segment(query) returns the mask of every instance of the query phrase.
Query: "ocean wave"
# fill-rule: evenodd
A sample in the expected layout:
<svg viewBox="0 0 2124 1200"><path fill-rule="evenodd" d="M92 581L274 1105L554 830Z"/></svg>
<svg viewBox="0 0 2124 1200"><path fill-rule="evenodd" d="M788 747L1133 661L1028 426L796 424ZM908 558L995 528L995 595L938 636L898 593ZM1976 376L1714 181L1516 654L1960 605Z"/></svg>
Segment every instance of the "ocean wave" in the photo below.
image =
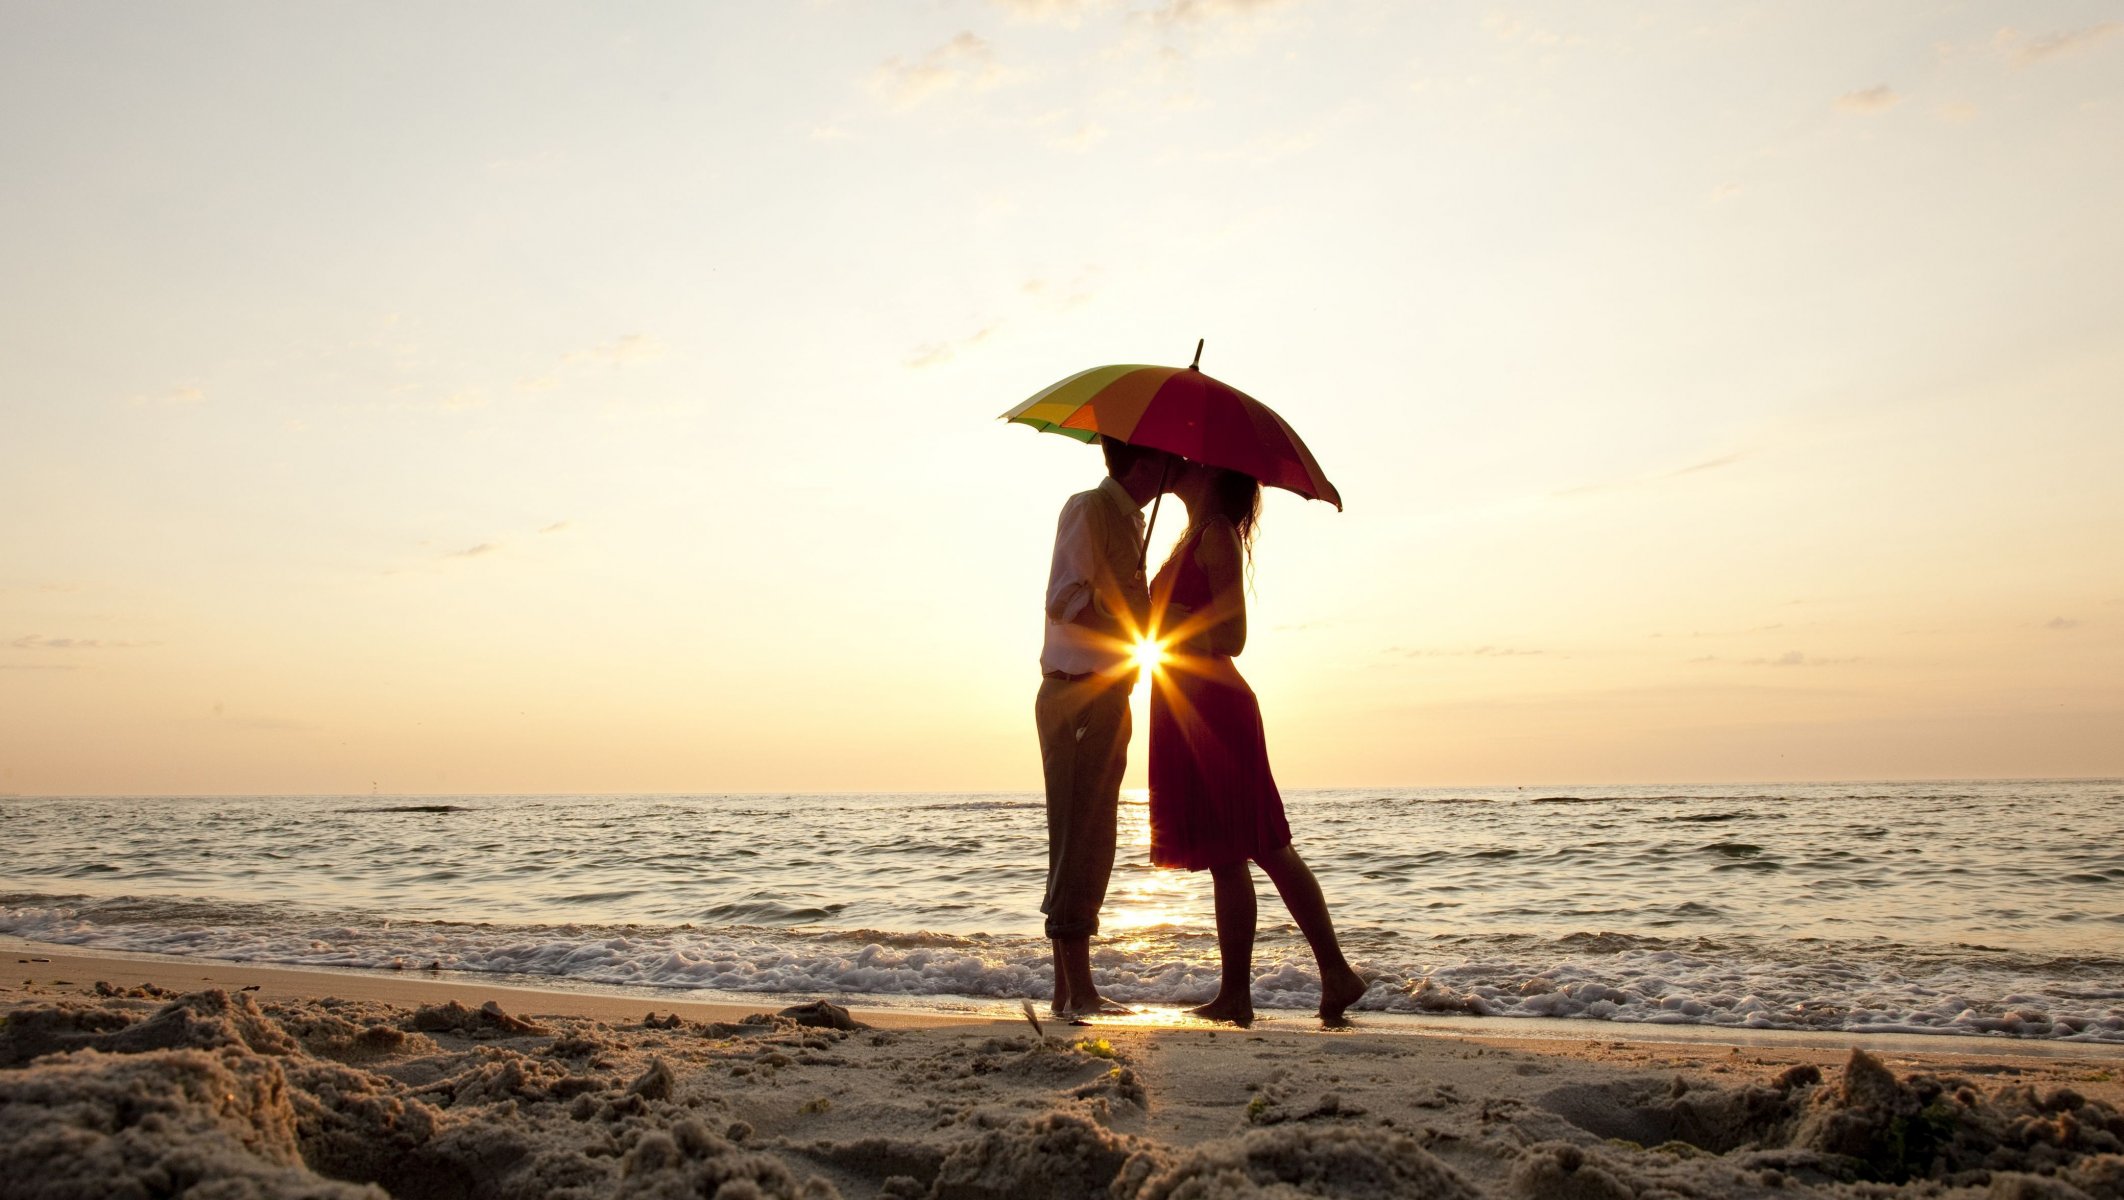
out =
<svg viewBox="0 0 2124 1200"><path fill-rule="evenodd" d="M1562 936L1460 934L1415 938L1398 931L1357 928L1345 937L1352 958L1373 983L1356 1010L1800 1030L1988 1035L2070 1042L2124 1043L2124 962L2114 957L2033 955L1987 947L1798 939L1675 937L1588 931ZM0 933L47 943L228 961L385 970L425 969L706 993L832 994L852 999L988 1001L1049 995L1050 947L1039 937L874 930L809 930L760 925L528 925L396 920L375 915L220 902L18 894L0 896ZM1193 1004L1217 991L1216 939L1208 928L1161 926L1100 939L1092 963L1101 991L1124 1002ZM1257 950L1254 1001L1261 1009L1305 1011L1318 1005L1318 982L1303 942L1287 925L1264 928Z"/></svg>

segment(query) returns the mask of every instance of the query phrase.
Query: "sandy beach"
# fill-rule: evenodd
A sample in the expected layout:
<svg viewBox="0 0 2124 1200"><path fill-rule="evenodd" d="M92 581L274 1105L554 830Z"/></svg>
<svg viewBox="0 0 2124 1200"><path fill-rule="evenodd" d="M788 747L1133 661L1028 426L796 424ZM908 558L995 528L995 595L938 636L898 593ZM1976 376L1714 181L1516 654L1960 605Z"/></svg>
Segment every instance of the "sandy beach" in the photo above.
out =
<svg viewBox="0 0 2124 1200"><path fill-rule="evenodd" d="M0 1193L8 1196L505 1197L1187 1197L2124 1196L2124 1058L2108 1049L1938 1038L1870 1053L1799 1039L1664 1041L1612 1023L1588 1024L1583 1037L1512 1037L1517 1022L1467 1019L1464 1032L1319 1031L1288 1017L1248 1031L1194 1025L1074 1027L803 1006L782 1010L486 986L477 982L104 957L17 942L0 964Z"/></svg>

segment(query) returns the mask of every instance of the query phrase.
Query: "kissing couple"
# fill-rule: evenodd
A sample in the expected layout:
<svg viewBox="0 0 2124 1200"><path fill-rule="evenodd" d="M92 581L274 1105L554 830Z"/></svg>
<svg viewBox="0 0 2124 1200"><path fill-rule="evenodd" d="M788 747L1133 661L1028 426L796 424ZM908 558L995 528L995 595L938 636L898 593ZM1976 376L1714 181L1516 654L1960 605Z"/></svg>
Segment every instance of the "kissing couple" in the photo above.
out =
<svg viewBox="0 0 2124 1200"><path fill-rule="evenodd" d="M1132 731L1130 695L1138 675L1136 647L1144 639L1162 643L1164 662L1151 668L1149 759L1150 860L1155 867L1211 871L1221 968L1219 992L1191 1015L1246 1027L1254 1020L1250 970L1258 915L1251 866L1261 866L1312 948L1321 979L1320 1019L1337 1026L1368 987L1343 956L1320 885L1295 848L1268 759L1259 703L1232 661L1247 644L1245 587L1263 487L1252 475L1101 436L1108 476L1066 501L1059 517L1046 600L1041 683L1035 706L1045 785L1050 864L1042 908L1054 963L1053 1012L1065 1020L1131 1012L1097 991L1089 959L1115 856L1118 796ZM1187 507L1188 528L1154 578L1146 582L1144 506L1168 491Z"/></svg>

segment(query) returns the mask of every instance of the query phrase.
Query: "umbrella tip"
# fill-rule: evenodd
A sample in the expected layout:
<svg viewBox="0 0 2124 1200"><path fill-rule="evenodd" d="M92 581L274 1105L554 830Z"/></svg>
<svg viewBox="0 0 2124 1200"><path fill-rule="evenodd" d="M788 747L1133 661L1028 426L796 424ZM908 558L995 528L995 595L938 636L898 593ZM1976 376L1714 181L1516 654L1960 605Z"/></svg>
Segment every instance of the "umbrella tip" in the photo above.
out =
<svg viewBox="0 0 2124 1200"><path fill-rule="evenodd" d="M1198 343L1195 351L1194 358L1190 365L1190 370L1199 371L1199 363L1205 341L1205 339L1198 338Z"/></svg>

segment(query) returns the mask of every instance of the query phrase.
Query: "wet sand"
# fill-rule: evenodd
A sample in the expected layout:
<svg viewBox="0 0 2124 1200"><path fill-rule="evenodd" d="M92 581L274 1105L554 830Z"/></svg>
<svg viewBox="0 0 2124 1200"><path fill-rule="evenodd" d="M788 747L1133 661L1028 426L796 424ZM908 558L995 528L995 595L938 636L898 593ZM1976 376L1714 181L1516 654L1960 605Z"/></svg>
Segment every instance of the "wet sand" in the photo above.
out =
<svg viewBox="0 0 2124 1200"><path fill-rule="evenodd" d="M1666 1040L1614 1023L1582 1023L1579 1037L1514 1036L1518 1022L1467 1020L1461 1032L1318 1031L1288 1017L1247 1032L1186 1024L1073 1027L881 1012L678 1003L440 979L112 958L16 943L0 955L0 1191L10 1196L161 1195L483 1197L701 1196L746 1197L1386 1197L1894 1196L2124 1198L2124 1057L2111 1050L1942 1038L1875 1051L1751 1035L1746 1045Z"/></svg>

